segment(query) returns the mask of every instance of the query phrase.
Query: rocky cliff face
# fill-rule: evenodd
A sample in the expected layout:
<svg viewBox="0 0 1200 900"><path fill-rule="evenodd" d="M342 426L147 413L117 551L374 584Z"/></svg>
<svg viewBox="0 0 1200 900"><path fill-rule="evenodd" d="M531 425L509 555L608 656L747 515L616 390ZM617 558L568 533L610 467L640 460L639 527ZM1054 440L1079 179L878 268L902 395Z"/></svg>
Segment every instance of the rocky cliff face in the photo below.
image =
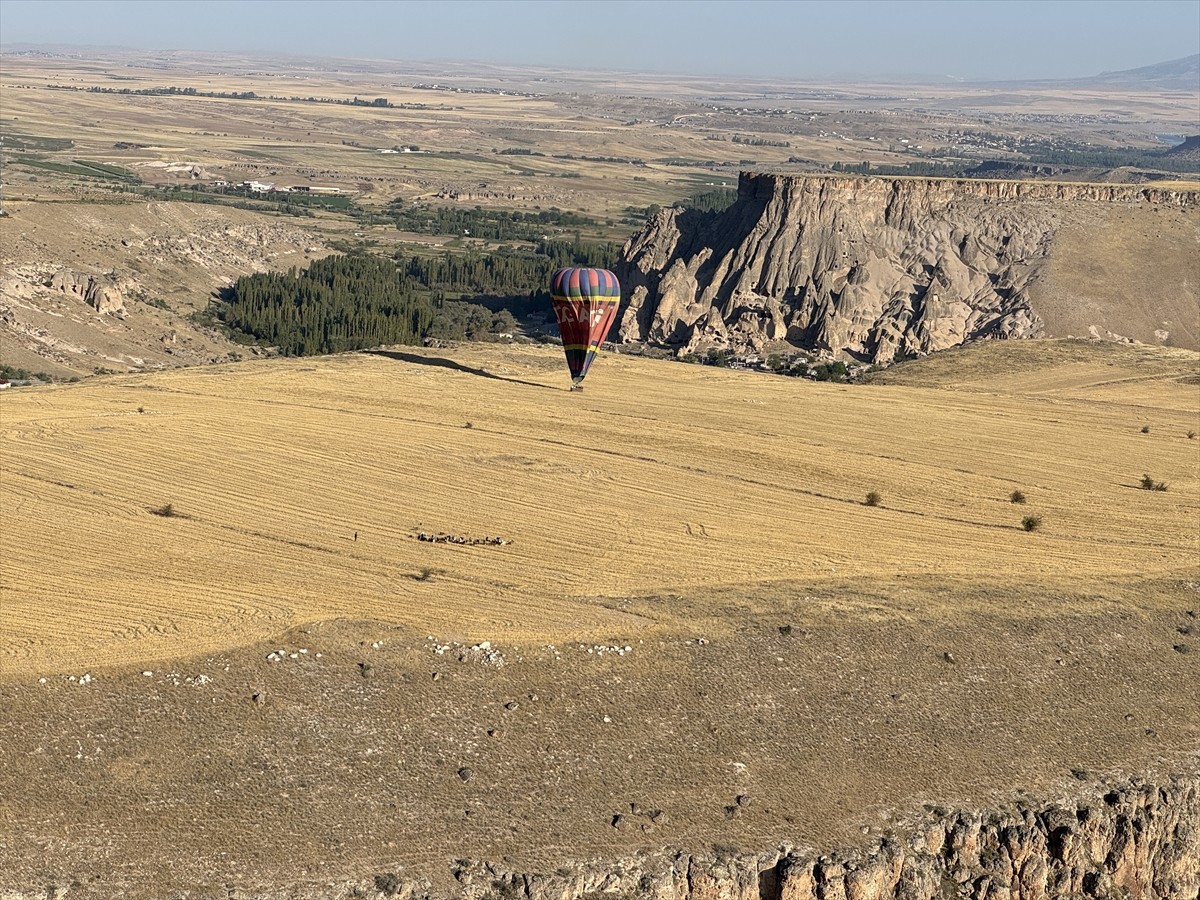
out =
<svg viewBox="0 0 1200 900"><path fill-rule="evenodd" d="M1076 802L1060 802L1037 808L1025 804L984 812L934 810L856 849L829 853L786 847L757 855L728 848L698 854L664 850L542 874L524 873L490 863L459 859L451 868L456 887L448 891L431 888L427 879L406 877L402 872L380 872L362 880L273 886L227 885L229 896L252 900L286 897L296 900L349 900L355 898L414 900L502 900L509 897L530 900L913 900L1196 900L1200 897L1200 776L1193 773L1152 784L1138 781L1092 789ZM73 888L19 888L0 884L0 900L28 900L51 897L61 900L77 893Z"/></svg>
<svg viewBox="0 0 1200 900"><path fill-rule="evenodd" d="M992 900L1125 897L1134 900L1195 900L1200 894L1200 778L1192 776L1157 785L1133 783L1109 789L1079 803L1059 803L1037 810L1024 806L988 813L940 812L910 826L907 835L889 835L862 850L824 855L808 850L785 849L759 856L729 852L712 855L660 854L628 860L602 871L540 876L506 874L488 866L464 866L458 874L464 898L484 898L491 892L540 900L565 900L592 896L641 897L668 900L927 900L950 897Z"/></svg>
<svg viewBox="0 0 1200 900"><path fill-rule="evenodd" d="M546 874L519 873L494 864L459 860L452 871L458 886L450 892L432 890L424 879L409 879L398 873L380 873L367 880L277 891L237 890L237 897L397 897L403 900L449 897L478 900L515 897L530 900L633 900L943 900L948 897L969 900L1196 900L1200 895L1200 776L1193 774L1151 784L1137 781L1093 790L1086 798L1036 808L1023 804L984 813L937 810L855 850L823 854L810 849L783 848L759 855L729 849L703 854L663 851Z"/></svg>
<svg viewBox="0 0 1200 900"><path fill-rule="evenodd" d="M85 302L100 314L120 314L124 309L124 298L116 279L111 275L92 275L76 273L63 269L54 274L47 285L51 290L72 296ZM0 286L0 291L6 290Z"/></svg>
<svg viewBox="0 0 1200 900"><path fill-rule="evenodd" d="M206 306L212 293L245 273L303 265L328 251L312 233L242 210L182 203L154 202L98 204L15 204L0 222L0 358L6 364L63 378L100 370L152 369L221 361L246 351L217 332L189 321L189 313Z"/></svg>
<svg viewBox="0 0 1200 900"><path fill-rule="evenodd" d="M775 342L887 364L899 353L925 354L976 339L1037 337L1043 322L1029 296L1070 203L1147 204L1189 208L1200 204L1200 194L1132 186L989 181L802 177L742 173L736 204L720 214L666 209L626 245L617 271L628 299L618 321L619 339L671 346L687 351L711 347L760 350Z"/></svg>

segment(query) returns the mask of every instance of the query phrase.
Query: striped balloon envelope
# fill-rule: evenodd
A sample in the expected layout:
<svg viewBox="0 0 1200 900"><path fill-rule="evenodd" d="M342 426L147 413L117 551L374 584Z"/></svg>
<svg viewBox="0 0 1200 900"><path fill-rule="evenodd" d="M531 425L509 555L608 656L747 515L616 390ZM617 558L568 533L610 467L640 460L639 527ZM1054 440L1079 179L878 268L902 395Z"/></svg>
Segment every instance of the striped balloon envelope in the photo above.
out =
<svg viewBox="0 0 1200 900"><path fill-rule="evenodd" d="M551 278L551 297L563 344L568 366L573 383L572 390L579 390L599 348L606 338L615 319L620 300L620 288L616 275L605 269L568 267L557 270Z"/></svg>

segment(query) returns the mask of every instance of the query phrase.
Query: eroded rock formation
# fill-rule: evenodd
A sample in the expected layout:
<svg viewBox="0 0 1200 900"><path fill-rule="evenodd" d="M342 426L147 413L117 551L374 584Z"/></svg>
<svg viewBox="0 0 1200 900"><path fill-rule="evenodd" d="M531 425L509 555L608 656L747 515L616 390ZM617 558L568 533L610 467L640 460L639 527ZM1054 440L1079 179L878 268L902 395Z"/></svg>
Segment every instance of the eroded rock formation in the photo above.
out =
<svg viewBox="0 0 1200 900"><path fill-rule="evenodd" d="M677 209L664 210L627 244L617 270L627 299L617 324L620 340L666 345L685 351L714 347L759 351L774 341L886 365L899 353L925 354L977 339L1035 337L1043 328L1029 291L1048 255L1067 203L1197 205L1197 193L1130 186L965 180L843 178L742 173L735 204L720 214Z"/></svg>
<svg viewBox="0 0 1200 900"><path fill-rule="evenodd" d="M907 822L861 849L829 853L787 847L761 854L725 850L699 854L662 850L615 861L561 869L552 874L521 873L489 863L460 860L452 868L457 887L449 893L432 889L426 880L388 871L361 882L322 886L323 894L311 894L299 885L286 893L292 897L397 897L406 900L453 897L471 900L520 896L529 900L578 900L603 897L666 900L932 900L951 897L967 900L1068 900L1120 898L1131 900L1195 900L1200 893L1200 776L1191 773L1153 784L1136 781L1101 788L1076 802L1059 802L1039 808L1019 803L1006 809L981 812L933 810L920 820Z"/></svg>
<svg viewBox="0 0 1200 900"><path fill-rule="evenodd" d="M121 312L124 308L124 299L117 281L112 275L93 275L77 273L64 269L58 271L52 276L48 285L52 290L73 296L84 301L101 315Z"/></svg>

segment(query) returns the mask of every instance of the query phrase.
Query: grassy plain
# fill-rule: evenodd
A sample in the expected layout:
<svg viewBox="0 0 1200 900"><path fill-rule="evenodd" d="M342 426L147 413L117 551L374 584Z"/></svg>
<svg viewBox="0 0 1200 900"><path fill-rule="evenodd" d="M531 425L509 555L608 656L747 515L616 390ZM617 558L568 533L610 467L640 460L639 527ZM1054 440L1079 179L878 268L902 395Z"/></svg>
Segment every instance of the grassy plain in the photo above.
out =
<svg viewBox="0 0 1200 900"><path fill-rule="evenodd" d="M928 575L1065 585L1096 577L1154 577L1194 564L1196 505L1196 387L1173 380L1195 366L1194 355L1162 353L1112 367L1096 359L1067 370L1039 368L1014 396L889 387L830 386L611 356L583 396L563 396L559 361L551 350L461 349L450 361L412 351L109 378L84 385L15 393L5 398L4 498L11 532L25 536L5 553L3 673L62 672L83 657L91 665L136 663L263 638L284 627L337 615L391 620L462 639L546 640L591 637L636 624L609 607L618 598L810 578ZM418 542L419 531L506 538L510 545L461 548ZM1046 521L1043 532L1026 534L1008 494L1020 488ZM1092 399L1102 376L1130 392L1129 401ZM1135 490L1144 471L1172 486L1164 496ZM861 504L871 489L884 498L880 509ZM170 502L179 518L150 512Z"/></svg>
<svg viewBox="0 0 1200 900"><path fill-rule="evenodd" d="M7 536L0 575L0 692L11 736L0 748L0 888L74 884L72 897L224 896L230 888L338 897L382 871L421 875L451 891L453 860L471 856L533 872L650 849L850 843L927 803L992 803L1024 790L1048 798L1087 778L1193 767L1200 749L1197 530L1200 502L1198 355L1186 351L1078 342L1005 342L892 368L874 385L842 386L612 355L599 359L582 394L571 394L557 350L495 347L392 351L102 378L5 394L0 502ZM420 541L421 532L507 541L473 546ZM506 660L501 668L462 651L486 639ZM1138 488L1145 473L1169 485L1163 493Z"/></svg>

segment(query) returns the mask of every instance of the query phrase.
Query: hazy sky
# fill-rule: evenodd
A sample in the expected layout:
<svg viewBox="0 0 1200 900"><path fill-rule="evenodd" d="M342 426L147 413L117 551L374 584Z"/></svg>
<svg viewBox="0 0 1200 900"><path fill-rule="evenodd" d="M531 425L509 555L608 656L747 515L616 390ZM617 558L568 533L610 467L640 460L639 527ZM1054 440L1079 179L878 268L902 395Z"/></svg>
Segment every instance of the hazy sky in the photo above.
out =
<svg viewBox="0 0 1200 900"><path fill-rule="evenodd" d="M1156 63L1200 53L1200 0L787 0L377 0L0 0L0 39L5 43L59 43L157 49L256 51L399 60L468 60L550 66L705 74L791 76L917 74L982 79L1079 77Z"/></svg>

